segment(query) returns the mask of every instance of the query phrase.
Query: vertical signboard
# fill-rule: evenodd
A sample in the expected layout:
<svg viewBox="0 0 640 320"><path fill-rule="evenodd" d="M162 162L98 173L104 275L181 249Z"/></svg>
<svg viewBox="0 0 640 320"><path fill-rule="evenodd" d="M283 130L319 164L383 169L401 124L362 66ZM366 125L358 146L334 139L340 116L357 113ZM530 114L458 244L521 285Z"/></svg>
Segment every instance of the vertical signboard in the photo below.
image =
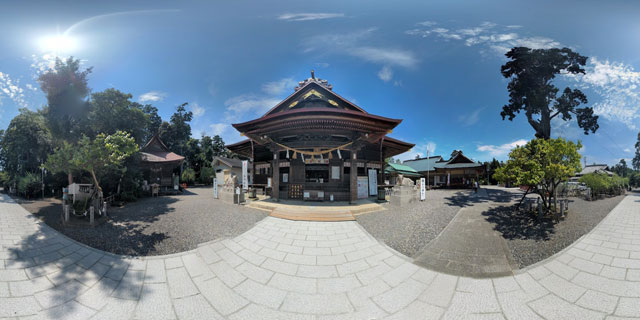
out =
<svg viewBox="0 0 640 320"><path fill-rule="evenodd" d="M357 195L358 199L364 199L368 198L368 177L366 176L358 176L357 179Z"/></svg>
<svg viewBox="0 0 640 320"><path fill-rule="evenodd" d="M374 196L378 195L377 194L377 171L374 169L370 169L368 170L369 182L369 195Z"/></svg>
<svg viewBox="0 0 640 320"><path fill-rule="evenodd" d="M242 186L243 190L248 190L248 162L247 160L243 160L242 163Z"/></svg>
<svg viewBox="0 0 640 320"><path fill-rule="evenodd" d="M423 201L425 200L426 196L426 184L425 179L424 177L420 179L420 200Z"/></svg>
<svg viewBox="0 0 640 320"><path fill-rule="evenodd" d="M218 187L217 178L213 178L213 193L214 199L218 199Z"/></svg>

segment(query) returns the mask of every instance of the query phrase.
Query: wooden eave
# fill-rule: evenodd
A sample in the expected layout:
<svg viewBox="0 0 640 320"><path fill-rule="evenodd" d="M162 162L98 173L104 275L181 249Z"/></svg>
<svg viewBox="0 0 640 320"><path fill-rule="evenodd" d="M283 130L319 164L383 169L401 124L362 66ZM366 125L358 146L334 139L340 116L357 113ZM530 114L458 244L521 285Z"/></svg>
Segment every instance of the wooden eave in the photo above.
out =
<svg viewBox="0 0 640 320"><path fill-rule="evenodd" d="M249 138L261 143L268 142L263 140L262 135L269 135L280 132L298 129L307 130L347 130L359 132L366 134L372 133L366 140L373 142L379 139L398 125L402 120L398 119L394 119L368 114L364 114L358 111L347 110L332 108L301 108L272 114L250 121L233 125L232 126Z"/></svg>

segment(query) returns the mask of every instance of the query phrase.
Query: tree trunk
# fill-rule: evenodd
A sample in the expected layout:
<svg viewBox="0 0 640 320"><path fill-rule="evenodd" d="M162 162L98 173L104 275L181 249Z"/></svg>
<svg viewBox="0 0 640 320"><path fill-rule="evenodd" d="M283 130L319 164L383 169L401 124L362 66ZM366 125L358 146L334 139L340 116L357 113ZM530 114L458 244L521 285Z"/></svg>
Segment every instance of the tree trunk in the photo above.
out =
<svg viewBox="0 0 640 320"><path fill-rule="evenodd" d="M519 209L522 203L530 191L530 188L527 188L527 190L521 199L517 206L517 209Z"/></svg>
<svg viewBox="0 0 640 320"><path fill-rule="evenodd" d="M93 169L91 169L90 172L92 176L94 182L96 186L96 190L99 192L101 192L102 191L97 179L95 173Z"/></svg>
<svg viewBox="0 0 640 320"><path fill-rule="evenodd" d="M68 183L69 185L73 184L73 175L70 171L68 174Z"/></svg>

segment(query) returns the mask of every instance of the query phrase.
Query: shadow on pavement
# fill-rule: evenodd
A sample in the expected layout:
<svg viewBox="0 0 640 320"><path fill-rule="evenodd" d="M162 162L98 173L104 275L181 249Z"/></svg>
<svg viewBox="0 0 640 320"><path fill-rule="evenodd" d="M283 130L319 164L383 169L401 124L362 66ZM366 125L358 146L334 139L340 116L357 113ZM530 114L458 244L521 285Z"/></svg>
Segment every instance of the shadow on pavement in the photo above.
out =
<svg viewBox="0 0 640 320"><path fill-rule="evenodd" d="M456 206L465 207L480 203L494 202L501 203L508 203L515 200L520 200L524 194L523 192L517 189L507 190L488 188L481 188L487 192L487 197L481 196L474 196L473 191L469 192L470 191L460 190L453 195L445 198L447 204Z"/></svg>
<svg viewBox="0 0 640 320"><path fill-rule="evenodd" d="M549 240L551 235L555 232L555 225L551 219L546 217L539 221L536 215L531 213L516 209L516 204L509 206L502 206L494 207L482 213L486 220L494 225L494 230L500 232L503 237L508 240L519 239Z"/></svg>
<svg viewBox="0 0 640 320"><path fill-rule="evenodd" d="M59 200L51 201L39 206L36 202L27 203L22 200L18 201L29 211L49 226L67 236L77 241L97 249L117 254L140 256L149 255L157 244L168 238L165 233L157 232L145 233L147 226L156 221L163 215L168 214L174 211L169 205L179 200L171 197L158 197L156 198L144 198L136 202L130 203L121 208L110 208L108 213L109 217L107 221L95 227L73 227L63 226L61 218L62 206Z"/></svg>
<svg viewBox="0 0 640 320"><path fill-rule="evenodd" d="M41 311L47 318L62 319L79 317L88 318L94 311L85 306L89 306L99 311L108 301L107 297L112 294L120 299L138 300L143 293L144 270L140 271L129 270L130 260L124 260L121 256L112 255L86 247L61 235L53 229L41 223L35 215L27 215L28 220L10 225L16 232L29 235L15 240L12 245L3 244L9 254L5 262L5 269L22 269L28 277L14 288L13 296L21 296L28 300L31 295L39 302L32 307L39 309L38 304L45 310ZM12 310L16 315L25 314L35 311L35 309ZM8 202L6 198L1 202Z"/></svg>

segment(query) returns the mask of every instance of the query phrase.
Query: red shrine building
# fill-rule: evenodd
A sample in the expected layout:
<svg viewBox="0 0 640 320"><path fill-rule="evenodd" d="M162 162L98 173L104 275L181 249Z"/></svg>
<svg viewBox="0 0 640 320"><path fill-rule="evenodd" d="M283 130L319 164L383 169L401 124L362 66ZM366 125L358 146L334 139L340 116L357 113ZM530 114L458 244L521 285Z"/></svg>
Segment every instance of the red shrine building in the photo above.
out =
<svg viewBox="0 0 640 320"><path fill-rule="evenodd" d="M403 121L371 114L334 92L332 86L326 80L316 79L312 71L311 78L301 81L292 94L259 118L232 126L248 139L226 146L233 152L251 159L253 184L270 186L272 199L288 199L353 202L377 194L377 185L384 183L384 159L409 150L415 145L386 136Z"/></svg>

